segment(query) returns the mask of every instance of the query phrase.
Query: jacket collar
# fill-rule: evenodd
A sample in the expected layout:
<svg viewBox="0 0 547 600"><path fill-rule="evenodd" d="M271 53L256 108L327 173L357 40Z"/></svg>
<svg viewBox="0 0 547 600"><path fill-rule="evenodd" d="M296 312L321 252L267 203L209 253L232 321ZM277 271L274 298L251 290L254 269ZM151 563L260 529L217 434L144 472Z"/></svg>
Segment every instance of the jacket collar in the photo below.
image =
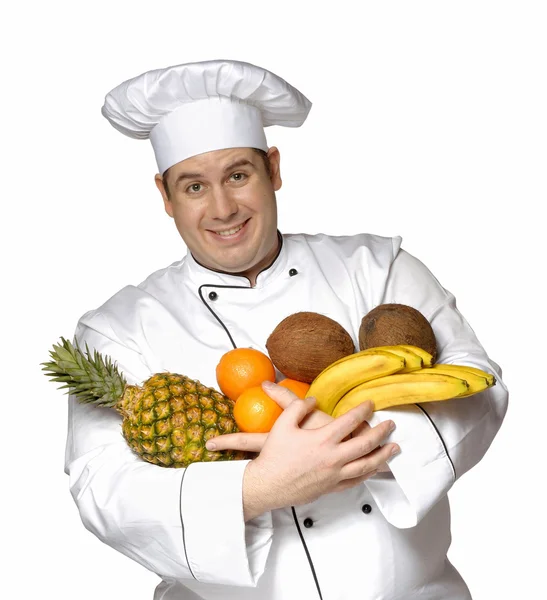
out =
<svg viewBox="0 0 547 600"><path fill-rule="evenodd" d="M183 275L199 286L206 284L210 285L244 287L251 288L250 280L245 277L214 271L198 263L189 250L183 263ZM256 282L255 288L263 288L277 278L279 274L286 270L288 262L287 242L282 234L278 231L278 238L280 241L280 247L277 255L273 262L266 268L258 274Z"/></svg>

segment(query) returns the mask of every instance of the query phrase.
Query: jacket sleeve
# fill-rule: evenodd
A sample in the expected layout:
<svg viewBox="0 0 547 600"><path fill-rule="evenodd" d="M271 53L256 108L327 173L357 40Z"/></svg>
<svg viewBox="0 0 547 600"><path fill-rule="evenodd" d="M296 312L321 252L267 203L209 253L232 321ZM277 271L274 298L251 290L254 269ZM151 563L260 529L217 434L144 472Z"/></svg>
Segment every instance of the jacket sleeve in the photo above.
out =
<svg viewBox="0 0 547 600"><path fill-rule="evenodd" d="M502 380L501 368L488 357L471 327L457 309L454 296L443 288L422 262L400 249L391 266L382 303L408 304L418 310L430 321L436 337L438 350L437 363L467 365L476 367L493 374L497 382L493 387L467 398L410 405L375 412L369 424L374 425L390 418L395 422L396 428L387 441L399 443L401 452L389 461L392 476L379 476L368 480L366 484L383 514L392 525L401 528L413 527L423 518L437 501L446 495L456 480L480 461L490 446L501 425L507 409L508 391Z"/></svg>
<svg viewBox="0 0 547 600"><path fill-rule="evenodd" d="M147 463L133 453L122 436L120 416L115 410L81 403L71 396L69 400L69 413L65 468L70 480L70 489L85 527L105 543L164 578L241 586L255 586L264 569L272 538L271 514L267 513L249 523L244 523L242 501L243 475L248 461L232 461L209 463L195 463L184 469L165 468ZM87 313L79 322L75 337L81 347L87 346L113 358L129 383L140 384L151 374L140 354L121 342L100 313Z"/></svg>

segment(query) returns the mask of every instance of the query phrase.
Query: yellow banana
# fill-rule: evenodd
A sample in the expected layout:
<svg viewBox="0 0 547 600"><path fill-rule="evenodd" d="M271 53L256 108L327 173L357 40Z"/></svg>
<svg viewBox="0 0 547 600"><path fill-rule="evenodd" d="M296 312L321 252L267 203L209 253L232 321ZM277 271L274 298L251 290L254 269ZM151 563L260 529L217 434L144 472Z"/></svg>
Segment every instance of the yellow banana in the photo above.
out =
<svg viewBox="0 0 547 600"><path fill-rule="evenodd" d="M399 372L405 373L420 369L422 369L424 365L422 357L414 351L409 349L411 346L395 345L390 346L383 346L375 347L376 350L388 351L389 352L400 356L405 359L405 368Z"/></svg>
<svg viewBox="0 0 547 600"><path fill-rule="evenodd" d="M458 397L468 392L469 386L465 380L449 375L432 373L423 375L417 375L413 372L405 374L398 373L363 383L355 387L341 398L332 413L332 417L338 417L364 401L372 400L374 404L374 410L380 410L399 405L445 400Z"/></svg>
<svg viewBox="0 0 547 600"><path fill-rule="evenodd" d="M391 346L382 346L369 348L343 357L326 367L323 372L343 362L354 359L355 357L373 353L379 350L389 352L405 359L405 368L400 372L409 372L413 370L423 368L425 365L422 356L411 350L414 346L393 345ZM431 355L425 353L432 359Z"/></svg>
<svg viewBox="0 0 547 600"><path fill-rule="evenodd" d="M455 365L446 365L438 363L431 367L412 372L417 375L430 373L439 373L454 376L466 380L469 386L469 391L463 396L469 396L482 391L493 385L494 377L488 378L488 373L479 370L482 374L480 375L473 371L468 370L466 367Z"/></svg>
<svg viewBox="0 0 547 600"><path fill-rule="evenodd" d="M441 368L446 371L454 371L456 377L458 372L464 371L483 377L487 380L489 386L493 386L496 382L495 378L492 374L477 368L466 365L444 364L438 363L432 366L433 369Z"/></svg>
<svg viewBox="0 0 547 600"><path fill-rule="evenodd" d="M433 363L433 357L430 353L423 349L419 347L411 345L405 345L403 344L399 346L402 348L408 349L422 357L423 363L423 367L430 367Z"/></svg>
<svg viewBox="0 0 547 600"><path fill-rule="evenodd" d="M317 401L317 408L330 414L342 396L356 386L372 379L396 373L405 367L405 360L399 356L385 351L372 350L351 354L351 360L340 360L323 370L315 379L306 393L306 397L314 396Z"/></svg>

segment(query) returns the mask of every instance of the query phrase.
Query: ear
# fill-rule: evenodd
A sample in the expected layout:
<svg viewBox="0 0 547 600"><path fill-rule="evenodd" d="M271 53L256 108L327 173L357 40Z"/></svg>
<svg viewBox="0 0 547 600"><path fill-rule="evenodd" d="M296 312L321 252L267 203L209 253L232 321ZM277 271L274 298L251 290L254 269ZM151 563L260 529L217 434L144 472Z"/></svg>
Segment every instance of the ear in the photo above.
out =
<svg viewBox="0 0 547 600"><path fill-rule="evenodd" d="M270 165L270 177L274 191L278 191L282 185L282 181L280 173L280 154L278 148L273 146L269 149L267 154Z"/></svg>
<svg viewBox="0 0 547 600"><path fill-rule="evenodd" d="M173 219L173 209L172 204L167 192L162 175L156 173L155 178L155 182L156 186L160 192L164 203L164 207L167 214Z"/></svg>

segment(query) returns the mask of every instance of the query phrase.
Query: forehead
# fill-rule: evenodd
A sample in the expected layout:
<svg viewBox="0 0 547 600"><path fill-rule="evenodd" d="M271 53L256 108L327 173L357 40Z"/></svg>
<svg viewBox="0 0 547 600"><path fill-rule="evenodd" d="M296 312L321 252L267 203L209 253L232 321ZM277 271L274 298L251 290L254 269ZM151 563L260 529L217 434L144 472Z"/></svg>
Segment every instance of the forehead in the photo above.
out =
<svg viewBox="0 0 547 600"><path fill-rule="evenodd" d="M250 148L232 148L213 151L197 155L184 160L170 167L169 172L175 177L182 173L189 172L193 172L206 174L209 173L213 174L217 171L223 171L225 167L236 161L243 160L248 160L254 164L258 155Z"/></svg>

